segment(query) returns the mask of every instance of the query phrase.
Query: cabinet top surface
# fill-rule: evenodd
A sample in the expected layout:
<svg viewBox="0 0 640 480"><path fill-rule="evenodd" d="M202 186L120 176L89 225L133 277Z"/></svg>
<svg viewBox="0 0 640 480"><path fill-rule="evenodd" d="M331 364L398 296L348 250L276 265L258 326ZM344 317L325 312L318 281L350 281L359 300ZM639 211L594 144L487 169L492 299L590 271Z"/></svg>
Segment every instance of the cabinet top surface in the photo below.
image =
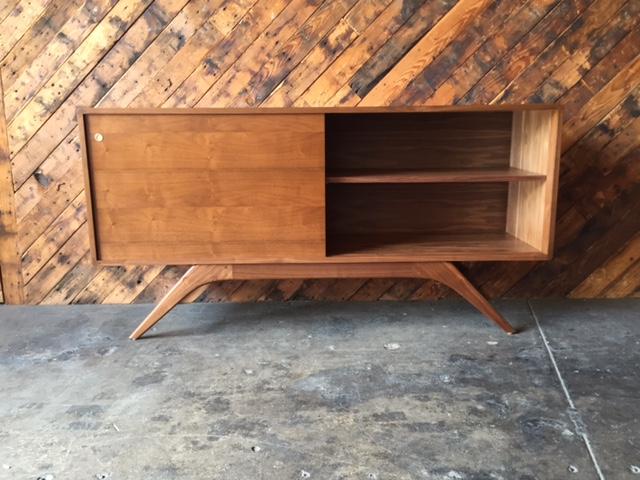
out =
<svg viewBox="0 0 640 480"><path fill-rule="evenodd" d="M293 107L271 108L107 108L79 107L77 112L81 115L88 114L227 114L340 114L363 113L426 113L449 112L507 112L514 111L547 110L560 111L563 107L553 104L503 104L499 105L457 105L435 106L367 107L309 107L299 108Z"/></svg>

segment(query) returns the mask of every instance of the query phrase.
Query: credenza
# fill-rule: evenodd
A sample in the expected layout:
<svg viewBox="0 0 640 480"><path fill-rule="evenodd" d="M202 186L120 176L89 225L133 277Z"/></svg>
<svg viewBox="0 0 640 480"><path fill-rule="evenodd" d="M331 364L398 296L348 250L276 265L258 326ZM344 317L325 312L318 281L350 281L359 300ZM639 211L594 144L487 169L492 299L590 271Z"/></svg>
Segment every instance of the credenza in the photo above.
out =
<svg viewBox="0 0 640 480"><path fill-rule="evenodd" d="M192 291L211 282L238 279L339 278L427 278L442 282L463 296L510 335L516 331L451 262L460 261L540 261L552 255L557 190L561 112L556 105L503 105L389 108L180 109L79 109L91 251L94 262L100 265L145 264L192 266L130 336L137 340Z"/></svg>

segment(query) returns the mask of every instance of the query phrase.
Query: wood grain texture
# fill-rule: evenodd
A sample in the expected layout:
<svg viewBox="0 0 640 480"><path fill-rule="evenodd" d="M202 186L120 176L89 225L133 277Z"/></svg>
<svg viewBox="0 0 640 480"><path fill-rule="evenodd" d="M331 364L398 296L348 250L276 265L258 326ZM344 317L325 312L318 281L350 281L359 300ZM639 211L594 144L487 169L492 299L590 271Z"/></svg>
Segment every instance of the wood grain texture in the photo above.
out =
<svg viewBox="0 0 640 480"><path fill-rule="evenodd" d="M640 145L639 2L630 0L417 1L227 0L223 2L195 0L114 1L104 16L87 19L81 2L31 1L22 0L0 5L0 75L14 90L4 92L4 101L11 104L9 146L16 217L15 236L22 263L26 296L31 303L100 302L110 298L120 301L158 301L176 277L176 267L92 267L88 261L89 243L81 234L87 230L79 138L75 114L77 106L136 107L320 106L490 104L551 102L564 106L557 223L554 230L556 256L550 262L466 263L459 267L487 296L636 296L640 294L637 224ZM232 281L210 286L198 298L203 301L291 299L421 299L445 297L450 291L417 280L292 280L266 282ZM71 35L69 44L61 46L59 32ZM111 4L102 0L95 2L98 7Z"/></svg>
<svg viewBox="0 0 640 480"><path fill-rule="evenodd" d="M177 304L194 290L207 283L237 279L250 280L287 277L292 278L347 278L377 276L382 278L393 277L415 277L423 279L432 279L448 286L457 292L500 327L506 334L513 335L517 330L506 321L451 262L436 262L426 263L412 262L414 263L344 264L285 264L271 265L267 264L211 265L194 265L182 276L131 334L130 338L137 341Z"/></svg>
<svg viewBox="0 0 640 480"><path fill-rule="evenodd" d="M438 169L443 168L507 167L509 163L509 153L511 133L511 112L453 112L430 115L395 114L391 117L383 114L328 114L326 118L327 140L327 168L351 168L355 169L378 168L389 169L424 168ZM461 143L460 138L467 139Z"/></svg>
<svg viewBox="0 0 640 480"><path fill-rule="evenodd" d="M546 179L540 182L514 182L509 185L509 194L507 218L507 232L540 250L547 255L552 253L555 221L550 223L546 219L555 218L558 180L558 160L561 148L559 143L561 119L561 112L532 111L534 112L515 112L514 115L510 162L511 166L545 175Z"/></svg>
<svg viewBox="0 0 640 480"><path fill-rule="evenodd" d="M13 185L5 118L3 98L0 98L0 291L2 303L19 304L23 302L23 284L21 268L20 253L17 242L17 233L15 203L12 185ZM0 94L3 94L2 82L0 79Z"/></svg>
<svg viewBox="0 0 640 480"><path fill-rule="evenodd" d="M325 221L324 181L324 117L318 114L296 115L229 115L147 114L129 115L121 113L107 114L96 110L82 115L86 148L86 174L91 186L88 200L94 230L92 241L95 259L101 264L184 264L247 261L317 260L324 256Z"/></svg>

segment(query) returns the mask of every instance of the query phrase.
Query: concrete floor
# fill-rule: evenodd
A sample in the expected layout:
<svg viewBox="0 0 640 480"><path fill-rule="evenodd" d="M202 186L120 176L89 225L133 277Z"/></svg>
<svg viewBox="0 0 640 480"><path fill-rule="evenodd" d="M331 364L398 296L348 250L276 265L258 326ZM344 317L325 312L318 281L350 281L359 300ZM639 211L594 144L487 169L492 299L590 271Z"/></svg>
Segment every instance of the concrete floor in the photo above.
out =
<svg viewBox="0 0 640 480"><path fill-rule="evenodd" d="M527 329L516 337L507 337L463 302L336 304L321 303L190 305L178 307L142 341L132 343L126 337L151 307L145 306L0 307L0 479L177 479L455 479L472 480L640 479L640 300L580 302L556 301L500 302L497 306L513 324Z"/></svg>

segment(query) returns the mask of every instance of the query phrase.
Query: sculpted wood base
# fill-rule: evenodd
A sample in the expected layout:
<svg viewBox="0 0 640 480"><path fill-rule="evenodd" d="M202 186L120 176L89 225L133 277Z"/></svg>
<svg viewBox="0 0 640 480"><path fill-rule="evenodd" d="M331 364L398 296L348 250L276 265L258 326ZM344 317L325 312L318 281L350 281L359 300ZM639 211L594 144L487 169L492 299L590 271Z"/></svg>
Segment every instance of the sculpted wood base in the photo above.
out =
<svg viewBox="0 0 640 480"><path fill-rule="evenodd" d="M177 304L199 287L216 281L266 279L301 278L421 278L435 280L449 286L494 322L509 335L516 333L515 329L498 313L484 297L451 262L414 262L412 263L342 264L310 264L198 265L191 267L162 299L130 336L134 340L140 338Z"/></svg>

